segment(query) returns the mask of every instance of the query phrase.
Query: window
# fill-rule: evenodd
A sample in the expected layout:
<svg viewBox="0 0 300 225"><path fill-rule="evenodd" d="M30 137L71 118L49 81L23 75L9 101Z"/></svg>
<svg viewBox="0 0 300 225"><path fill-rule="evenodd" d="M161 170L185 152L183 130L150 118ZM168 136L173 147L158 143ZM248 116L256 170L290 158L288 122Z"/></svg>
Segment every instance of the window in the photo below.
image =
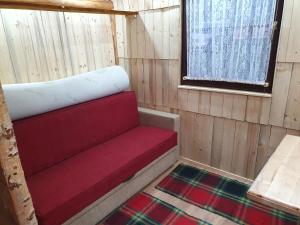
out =
<svg viewBox="0 0 300 225"><path fill-rule="evenodd" d="M273 75L275 68L276 58L283 5L283 0L183 0L182 72L181 84L186 85L193 85L209 87L232 89L263 92L272 92Z"/></svg>

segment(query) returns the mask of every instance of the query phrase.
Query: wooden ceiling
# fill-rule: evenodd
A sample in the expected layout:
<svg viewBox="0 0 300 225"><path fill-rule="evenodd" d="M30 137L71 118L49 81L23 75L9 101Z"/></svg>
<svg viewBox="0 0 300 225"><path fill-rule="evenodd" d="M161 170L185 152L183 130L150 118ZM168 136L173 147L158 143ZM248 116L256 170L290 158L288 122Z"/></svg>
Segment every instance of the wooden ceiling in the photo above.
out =
<svg viewBox="0 0 300 225"><path fill-rule="evenodd" d="M11 1L4 0L0 0L0 8L17 9L41 10L52 11L76 12L91 13L111 14L130 15L136 15L138 12L121 11L112 9L114 8L113 4L111 0L9 0Z"/></svg>

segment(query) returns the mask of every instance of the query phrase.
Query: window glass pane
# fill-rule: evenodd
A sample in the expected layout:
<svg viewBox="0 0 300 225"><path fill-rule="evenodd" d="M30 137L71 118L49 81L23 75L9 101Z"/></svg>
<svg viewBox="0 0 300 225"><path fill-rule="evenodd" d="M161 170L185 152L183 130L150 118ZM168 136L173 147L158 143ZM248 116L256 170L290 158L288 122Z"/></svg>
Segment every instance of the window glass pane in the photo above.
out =
<svg viewBox="0 0 300 225"><path fill-rule="evenodd" d="M214 81L223 81L263 85L267 77L272 39L272 34L276 4L276 0L186 0L187 47L187 79L205 80Z"/></svg>

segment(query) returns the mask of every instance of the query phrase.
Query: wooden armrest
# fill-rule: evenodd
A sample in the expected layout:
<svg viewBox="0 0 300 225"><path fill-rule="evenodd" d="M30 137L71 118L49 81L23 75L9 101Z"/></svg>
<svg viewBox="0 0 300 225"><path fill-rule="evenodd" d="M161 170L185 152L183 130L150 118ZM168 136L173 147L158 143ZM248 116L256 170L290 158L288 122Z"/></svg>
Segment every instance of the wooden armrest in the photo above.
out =
<svg viewBox="0 0 300 225"><path fill-rule="evenodd" d="M176 114L168 113L139 107L138 109L140 118L141 124L144 125L152 126L167 129L172 130L177 132L179 137L180 125L180 116Z"/></svg>

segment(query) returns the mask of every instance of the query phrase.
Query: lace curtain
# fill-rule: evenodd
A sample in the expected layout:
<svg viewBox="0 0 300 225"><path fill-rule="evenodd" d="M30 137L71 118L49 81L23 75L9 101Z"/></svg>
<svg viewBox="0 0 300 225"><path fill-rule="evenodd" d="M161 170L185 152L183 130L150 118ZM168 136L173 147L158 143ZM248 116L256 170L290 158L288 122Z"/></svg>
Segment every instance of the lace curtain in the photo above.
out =
<svg viewBox="0 0 300 225"><path fill-rule="evenodd" d="M198 80L221 81L233 82L264 85L266 79L269 62L272 39L272 34L276 4L276 0L186 0L187 44L187 54L188 58L187 79Z"/></svg>

